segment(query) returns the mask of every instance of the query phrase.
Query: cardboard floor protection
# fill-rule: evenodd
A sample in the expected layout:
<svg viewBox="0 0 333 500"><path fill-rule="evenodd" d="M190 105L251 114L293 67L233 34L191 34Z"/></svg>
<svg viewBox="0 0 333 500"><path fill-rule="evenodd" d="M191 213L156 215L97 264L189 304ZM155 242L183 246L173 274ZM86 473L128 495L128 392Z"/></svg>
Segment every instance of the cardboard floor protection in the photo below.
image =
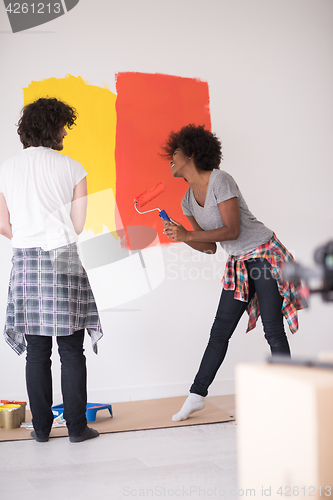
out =
<svg viewBox="0 0 333 500"><path fill-rule="evenodd" d="M194 413L185 421L175 422L171 420L173 414L178 413L186 397L179 397L129 402L112 404L113 417L111 418L108 410L101 410L97 412L96 421L87 424L102 433L106 433L130 431L162 428L224 422L234 420L233 416L208 401L204 409ZM4 429L0 428L0 441L7 441L33 439L30 435L30 431L24 428L12 429ZM68 435L67 428L56 428L51 431L50 437L63 437ZM26 412L26 422L31 421L31 415L29 411Z"/></svg>

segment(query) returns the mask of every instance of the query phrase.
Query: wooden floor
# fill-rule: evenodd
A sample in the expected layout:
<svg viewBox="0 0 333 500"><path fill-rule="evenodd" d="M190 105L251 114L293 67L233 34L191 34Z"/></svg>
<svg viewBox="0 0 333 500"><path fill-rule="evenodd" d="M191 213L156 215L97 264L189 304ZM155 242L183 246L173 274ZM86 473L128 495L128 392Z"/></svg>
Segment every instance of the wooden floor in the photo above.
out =
<svg viewBox="0 0 333 500"><path fill-rule="evenodd" d="M50 439L49 443L38 443L32 440L5 442L1 443L0 464L1 475L0 498L15 500L60 500L115 500L129 498L185 498L195 500L203 498L236 498L237 480L236 426L234 422L223 423L109 434L104 434L95 439L81 443L70 443L68 438ZM217 397L211 395L207 400L234 415L234 397L230 396Z"/></svg>

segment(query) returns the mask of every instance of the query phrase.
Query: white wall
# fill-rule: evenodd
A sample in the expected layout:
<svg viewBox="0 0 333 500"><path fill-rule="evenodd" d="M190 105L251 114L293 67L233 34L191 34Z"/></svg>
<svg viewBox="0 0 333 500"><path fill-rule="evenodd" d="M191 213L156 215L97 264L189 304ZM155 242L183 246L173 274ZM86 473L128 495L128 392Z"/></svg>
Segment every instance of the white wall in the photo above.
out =
<svg viewBox="0 0 333 500"><path fill-rule="evenodd" d="M114 91L115 73L123 71L161 73L201 79L209 83L213 129L222 140L224 155L223 168L235 177L252 211L272 229L301 262L312 265L313 249L333 237L332 217L333 153L333 2L329 0L139 0L82 0L69 13L50 23L25 32L13 34L2 9L0 18L1 113L0 117L1 161L21 149L15 127L23 101L22 89L32 81L69 74L82 77L98 87L106 84ZM184 395L191 383L207 341L221 289L218 271L222 272L225 256L222 251L215 257L198 260L198 256L181 243L163 251L166 276L162 284L150 293L115 310L101 313L105 335L100 344L100 355L93 355L87 338L89 399L110 402ZM309 311L300 312L300 330L290 341L293 355L314 356L322 349L333 349L332 305L323 303L319 297L313 297ZM235 364L242 361L255 361L269 354L260 326L245 336L246 320L244 316L232 340L228 355L211 389L210 394L232 393ZM0 349L0 396L7 398L25 398L24 363L4 342ZM11 251L10 242L0 239L0 325L4 320ZM55 403L60 402L59 361L54 355L54 377Z"/></svg>

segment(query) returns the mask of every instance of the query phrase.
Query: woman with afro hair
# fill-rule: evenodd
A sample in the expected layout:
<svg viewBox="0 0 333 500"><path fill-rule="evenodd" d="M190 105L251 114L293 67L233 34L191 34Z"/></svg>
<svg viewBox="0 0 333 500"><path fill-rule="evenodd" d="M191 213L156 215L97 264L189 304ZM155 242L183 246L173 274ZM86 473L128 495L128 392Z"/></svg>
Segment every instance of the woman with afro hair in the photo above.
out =
<svg viewBox="0 0 333 500"><path fill-rule="evenodd" d="M215 134L200 126L190 124L177 132L171 132L164 147L165 155L170 161L172 175L187 180L189 187L181 203L183 211L192 226L192 230L187 230L175 220L164 221L164 233L173 241L185 243L196 250L207 253L215 253L218 242L229 255L222 283L223 289L208 343L188 397L180 411L172 417L173 422L187 419L191 413L203 409L205 405L204 399L226 354L229 341L243 313L247 310L249 317L248 331L255 327L257 319L261 316L265 337L269 345L272 355L291 356L283 320L285 316L292 334L298 330L297 310L307 306L299 291L300 286L282 281L281 264L294 259L271 230L255 218L249 209L237 184L231 175L219 169L222 157L221 143Z"/></svg>

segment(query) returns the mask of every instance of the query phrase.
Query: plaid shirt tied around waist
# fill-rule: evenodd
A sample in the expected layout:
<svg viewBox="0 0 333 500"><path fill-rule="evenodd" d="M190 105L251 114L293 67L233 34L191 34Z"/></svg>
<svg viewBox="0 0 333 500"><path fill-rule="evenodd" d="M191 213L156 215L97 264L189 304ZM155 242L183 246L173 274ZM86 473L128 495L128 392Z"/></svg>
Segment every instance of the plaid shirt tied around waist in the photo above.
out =
<svg viewBox="0 0 333 500"><path fill-rule="evenodd" d="M44 251L40 247L32 248L13 248L12 268L10 278L7 304L6 321L4 332L5 340L18 355L22 354L26 348L25 335L62 336L70 335L79 330L86 329L91 338L93 350L97 355L97 343L103 335L97 308L86 272L81 263L75 243L49 251Z"/></svg>
<svg viewBox="0 0 333 500"><path fill-rule="evenodd" d="M224 275L222 280L222 284L225 290L234 290L234 298L247 303L249 295L248 274L245 261L258 258L265 259L269 262L271 274L277 282L279 293L283 298L282 311L288 323L290 331L294 334L298 329L298 322L297 311L307 307L307 303L301 292L302 285L300 281L296 283L290 283L283 281L282 274L282 266L284 262L294 261L293 257L274 234L271 240L255 249L255 250L244 255L236 256L230 255L227 261ZM260 312L257 296L256 293L248 304L247 310L249 317L247 332L255 328Z"/></svg>

